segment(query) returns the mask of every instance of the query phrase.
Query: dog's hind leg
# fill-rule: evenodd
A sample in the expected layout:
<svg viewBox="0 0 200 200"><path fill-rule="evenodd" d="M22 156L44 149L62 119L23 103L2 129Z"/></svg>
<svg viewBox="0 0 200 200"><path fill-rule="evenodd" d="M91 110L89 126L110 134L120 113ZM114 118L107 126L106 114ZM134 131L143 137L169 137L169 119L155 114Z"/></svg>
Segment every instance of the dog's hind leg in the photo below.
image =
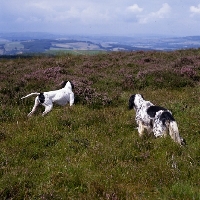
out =
<svg viewBox="0 0 200 200"><path fill-rule="evenodd" d="M53 106L53 103L47 105L43 105L45 106L45 110L42 114L42 116L46 115L48 113L52 110Z"/></svg>
<svg viewBox="0 0 200 200"><path fill-rule="evenodd" d="M37 98L36 96L34 105L31 111L27 116L29 117L35 112L37 107L40 103L38 99L38 96Z"/></svg>
<svg viewBox="0 0 200 200"><path fill-rule="evenodd" d="M179 134L178 126L177 125L176 121L171 121L169 125L169 134L173 140L181 145L183 145L181 138Z"/></svg>

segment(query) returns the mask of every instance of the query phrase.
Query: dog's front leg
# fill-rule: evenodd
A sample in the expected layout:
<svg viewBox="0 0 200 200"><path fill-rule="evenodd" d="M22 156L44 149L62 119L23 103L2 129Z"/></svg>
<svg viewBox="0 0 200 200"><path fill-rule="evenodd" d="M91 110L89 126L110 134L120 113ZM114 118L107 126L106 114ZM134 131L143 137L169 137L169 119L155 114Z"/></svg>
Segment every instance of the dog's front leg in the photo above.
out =
<svg viewBox="0 0 200 200"><path fill-rule="evenodd" d="M139 135L141 138L144 134L145 129L143 125L142 121L138 121L138 126L139 124L138 131Z"/></svg>
<svg viewBox="0 0 200 200"><path fill-rule="evenodd" d="M35 112L37 107L40 103L38 99L38 96L37 98L36 96L34 105L31 111L27 116L29 117Z"/></svg>
<svg viewBox="0 0 200 200"><path fill-rule="evenodd" d="M53 103L47 105L43 105L45 106L45 110L42 114L42 116L46 115L47 113L51 111L53 107Z"/></svg>
<svg viewBox="0 0 200 200"><path fill-rule="evenodd" d="M70 103L69 101L71 107L74 103L74 93L71 93L70 96Z"/></svg>
<svg viewBox="0 0 200 200"><path fill-rule="evenodd" d="M152 127L148 126L145 126L146 129L149 136L152 132Z"/></svg>

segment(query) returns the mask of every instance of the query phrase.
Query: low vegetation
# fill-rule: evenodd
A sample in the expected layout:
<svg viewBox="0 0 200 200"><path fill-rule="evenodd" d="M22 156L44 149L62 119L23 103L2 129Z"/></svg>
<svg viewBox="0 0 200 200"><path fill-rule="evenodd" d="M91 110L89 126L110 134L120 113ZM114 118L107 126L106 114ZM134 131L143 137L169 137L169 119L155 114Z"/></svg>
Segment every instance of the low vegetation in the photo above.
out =
<svg viewBox="0 0 200 200"><path fill-rule="evenodd" d="M42 56L6 58L0 58L0 124L0 199L106 199L110 200L133 199L181 199L200 199L200 131L199 127L200 117L199 90L200 72L200 50L191 49L169 52L150 51L146 52L141 51L133 52L116 52L92 55L84 55L62 54L54 56ZM172 111L178 124L181 136L185 138L187 143L186 147L181 147L172 141L169 137L155 139L151 137L139 138L134 118L135 114L133 110L128 110L128 101L130 96L135 93L140 93L154 104L166 107ZM42 106L32 118L26 118L34 103L33 96L24 100L19 99L28 93L58 89L60 84L64 79L74 82L76 102L73 107L66 106L62 107L57 106L45 117L41 117Z"/></svg>

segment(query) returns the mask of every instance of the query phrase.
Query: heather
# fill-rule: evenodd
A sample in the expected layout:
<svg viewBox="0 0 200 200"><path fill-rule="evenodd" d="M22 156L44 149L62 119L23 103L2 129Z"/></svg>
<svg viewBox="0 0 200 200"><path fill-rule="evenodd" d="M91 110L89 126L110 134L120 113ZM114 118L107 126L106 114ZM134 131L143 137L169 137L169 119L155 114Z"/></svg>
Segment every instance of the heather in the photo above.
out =
<svg viewBox="0 0 200 200"><path fill-rule="evenodd" d="M200 55L200 49L190 49L170 52L151 51L119 52L102 53L91 55L76 55L70 54L23 56L12 58L0 58L0 99L1 103L0 110L0 142L1 146L0 153L0 199L121 199L200 199L200 172L200 156L199 107ZM168 137L156 139L150 136L139 139L134 118L136 112L128 110L128 101L130 96L135 93L141 93L147 99L158 105L166 107L172 111L179 127L180 133L186 140L187 145L181 148ZM19 99L28 93L59 89L63 80L69 80L74 83L75 103L73 107L66 106L62 107L57 106L45 117L41 117L42 107L30 118L26 118L34 103L34 96L24 100Z"/></svg>

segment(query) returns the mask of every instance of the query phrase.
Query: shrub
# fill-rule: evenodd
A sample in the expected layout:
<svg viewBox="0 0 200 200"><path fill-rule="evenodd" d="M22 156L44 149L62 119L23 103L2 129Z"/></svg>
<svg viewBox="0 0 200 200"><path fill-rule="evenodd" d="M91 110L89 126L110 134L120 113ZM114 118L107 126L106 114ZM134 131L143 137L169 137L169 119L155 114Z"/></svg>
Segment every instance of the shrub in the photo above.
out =
<svg viewBox="0 0 200 200"><path fill-rule="evenodd" d="M75 103L80 103L89 105L93 107L93 108L101 106L109 105L111 102L111 98L110 100L106 94L96 92L96 90L92 88L86 83L77 81L73 81L73 82L75 86L74 92L75 94Z"/></svg>

